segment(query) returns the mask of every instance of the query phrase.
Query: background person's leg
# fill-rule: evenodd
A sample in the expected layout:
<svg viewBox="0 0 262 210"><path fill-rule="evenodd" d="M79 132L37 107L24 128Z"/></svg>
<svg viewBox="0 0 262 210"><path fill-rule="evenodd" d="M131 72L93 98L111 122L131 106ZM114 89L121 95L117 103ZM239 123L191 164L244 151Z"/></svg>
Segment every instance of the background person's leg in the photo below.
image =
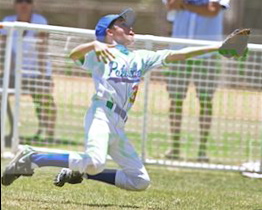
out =
<svg viewBox="0 0 262 210"><path fill-rule="evenodd" d="M199 118L200 128L200 142L198 154L198 159L199 161L203 161L208 160L206 152L207 148L207 144L206 146L209 136L210 130L212 122L212 117L213 109L212 98L210 97L200 97L202 96L199 97L200 103L200 114Z"/></svg>
<svg viewBox="0 0 262 210"><path fill-rule="evenodd" d="M51 94L47 93L48 94L32 94L33 101L35 105L36 115L37 115L39 128L37 134L40 135L44 129L46 131L47 139L48 139L52 141L54 137L55 130L56 112L56 107L55 105L53 96Z"/></svg>
<svg viewBox="0 0 262 210"><path fill-rule="evenodd" d="M41 121L42 117L41 118L42 109L43 107L39 104L41 104L40 99L41 101L41 97L40 94L31 94L32 99L34 104L37 118L38 122L38 129L34 137L34 138L39 139L41 134L43 133L43 130L42 130L44 126L42 120Z"/></svg>
<svg viewBox="0 0 262 210"><path fill-rule="evenodd" d="M178 62L176 66L175 66L168 71L170 71L167 75L167 90L169 94L170 101L169 116L170 127L171 137L172 141L173 141L171 149L166 152L165 157L169 159L179 159L180 155L180 145L181 131L181 127L183 111L183 105L184 99L186 95L190 81L192 70L192 61L188 60L190 61L184 62Z"/></svg>
<svg viewBox="0 0 262 210"><path fill-rule="evenodd" d="M199 120L200 132L200 141L198 153L198 161L208 161L207 152L207 144L210 133L210 130L212 125L213 103L213 97L218 85L220 73L220 59L216 57L212 57L210 58L206 58L199 60L195 62L194 75L194 81L196 86L197 96L199 100L200 106Z"/></svg>
<svg viewBox="0 0 262 210"><path fill-rule="evenodd" d="M56 107L53 95L52 96L53 88L54 84L51 77L47 76L39 78L35 81L34 80L35 86L39 87L32 90L32 98L35 105L36 114L38 119L38 128L39 128L36 134L36 137L40 137L39 136L45 129L46 137L49 141L53 141L55 132L56 118Z"/></svg>
<svg viewBox="0 0 262 210"><path fill-rule="evenodd" d="M170 125L171 137L173 142L172 144L172 148L166 153L165 157L171 159L178 159L180 155L180 142L181 132L180 132L182 120L183 103L184 99L177 97L172 97L170 105L169 114Z"/></svg>

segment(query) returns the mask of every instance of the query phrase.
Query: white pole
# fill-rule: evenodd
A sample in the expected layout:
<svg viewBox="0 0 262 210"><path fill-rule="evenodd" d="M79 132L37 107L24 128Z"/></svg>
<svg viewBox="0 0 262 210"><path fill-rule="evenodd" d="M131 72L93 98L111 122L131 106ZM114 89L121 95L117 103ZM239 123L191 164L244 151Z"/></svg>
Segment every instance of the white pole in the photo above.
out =
<svg viewBox="0 0 262 210"><path fill-rule="evenodd" d="M5 52L5 61L4 68L3 87L1 109L1 155L4 151L5 147L5 128L6 114L7 108L8 92L9 84L10 72L11 64L12 50L13 36L14 30L15 29L11 28L8 30L7 37Z"/></svg>
<svg viewBox="0 0 262 210"><path fill-rule="evenodd" d="M20 105L21 85L21 75L23 59L23 39L22 35L24 30L20 29L18 29L17 32L17 41L16 45L17 49L16 48L15 73L15 100L14 119L14 129L12 141L12 152L15 153L17 151L19 143L19 129Z"/></svg>
<svg viewBox="0 0 262 210"><path fill-rule="evenodd" d="M260 124L259 129L258 133L259 132L258 136L261 136L259 137L260 139L260 162L259 173L262 173L262 121L261 122L258 124ZM262 111L260 108L260 115L259 119L261 119L262 120L262 115ZM262 104L262 99L261 102L260 104Z"/></svg>
<svg viewBox="0 0 262 210"><path fill-rule="evenodd" d="M142 141L141 145L142 149L141 154L142 157L141 158L144 163L145 163L146 159L146 147L148 132L148 100L149 90L150 74L151 76L150 70L145 77L144 82L145 83L144 88L144 103L143 116L142 133ZM146 48L147 50L151 50L152 48L152 42L150 41L146 41Z"/></svg>

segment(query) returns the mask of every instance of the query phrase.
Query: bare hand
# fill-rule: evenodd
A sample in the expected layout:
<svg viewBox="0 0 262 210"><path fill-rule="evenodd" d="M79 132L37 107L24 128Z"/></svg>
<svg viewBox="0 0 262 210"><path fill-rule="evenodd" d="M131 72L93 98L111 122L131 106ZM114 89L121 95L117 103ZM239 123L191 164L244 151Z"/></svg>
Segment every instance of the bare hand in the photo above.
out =
<svg viewBox="0 0 262 210"><path fill-rule="evenodd" d="M116 46L112 44L111 45L107 44L97 41L95 41L94 48L94 50L96 54L97 59L100 63L101 61L104 62L106 64L114 59L115 59L115 57L109 50L109 48L113 48Z"/></svg>

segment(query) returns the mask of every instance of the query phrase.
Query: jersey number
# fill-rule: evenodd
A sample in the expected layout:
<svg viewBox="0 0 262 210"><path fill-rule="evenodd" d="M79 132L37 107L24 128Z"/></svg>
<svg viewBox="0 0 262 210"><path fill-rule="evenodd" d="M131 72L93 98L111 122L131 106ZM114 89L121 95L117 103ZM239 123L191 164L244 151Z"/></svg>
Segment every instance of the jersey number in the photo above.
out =
<svg viewBox="0 0 262 210"><path fill-rule="evenodd" d="M131 102L129 103L134 103L137 95L138 89L138 85L136 85L132 88L133 90L133 92L129 100Z"/></svg>

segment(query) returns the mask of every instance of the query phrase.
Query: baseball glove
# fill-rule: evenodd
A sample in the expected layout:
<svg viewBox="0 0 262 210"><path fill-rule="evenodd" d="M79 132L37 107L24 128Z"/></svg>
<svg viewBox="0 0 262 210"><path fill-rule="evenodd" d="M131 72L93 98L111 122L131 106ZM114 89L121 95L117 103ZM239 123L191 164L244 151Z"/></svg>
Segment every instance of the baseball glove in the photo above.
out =
<svg viewBox="0 0 262 210"><path fill-rule="evenodd" d="M229 35L224 41L219 49L219 53L225 57L230 58L235 57L235 58L239 57L246 56L248 49L247 47L248 43L249 35L251 31L250 29L237 29Z"/></svg>

